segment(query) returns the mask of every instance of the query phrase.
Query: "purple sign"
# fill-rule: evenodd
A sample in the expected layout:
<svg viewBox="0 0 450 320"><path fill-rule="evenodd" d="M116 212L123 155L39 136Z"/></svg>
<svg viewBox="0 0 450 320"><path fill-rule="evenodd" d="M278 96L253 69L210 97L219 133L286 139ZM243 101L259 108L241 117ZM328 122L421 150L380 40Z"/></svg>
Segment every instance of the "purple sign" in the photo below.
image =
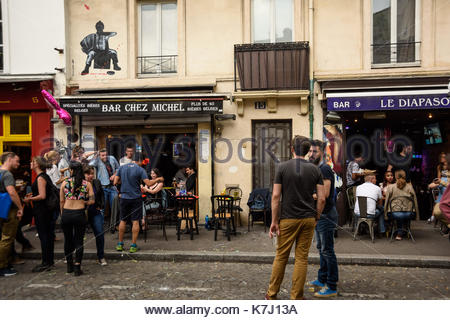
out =
<svg viewBox="0 0 450 320"><path fill-rule="evenodd" d="M352 96L346 97L327 97L327 109L330 111L377 111L400 110L411 110L434 109L450 109L450 97L446 94L431 94L429 95L409 95L375 96L366 96L356 97Z"/></svg>

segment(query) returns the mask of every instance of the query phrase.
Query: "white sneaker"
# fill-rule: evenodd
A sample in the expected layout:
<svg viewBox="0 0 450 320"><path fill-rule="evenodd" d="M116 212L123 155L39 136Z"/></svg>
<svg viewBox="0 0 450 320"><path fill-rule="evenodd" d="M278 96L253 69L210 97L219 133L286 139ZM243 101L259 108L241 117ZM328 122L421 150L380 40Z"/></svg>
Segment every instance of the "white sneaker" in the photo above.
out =
<svg viewBox="0 0 450 320"><path fill-rule="evenodd" d="M106 266L107 264L106 260L104 259L106 258L101 258L103 259L99 259L98 262L101 266Z"/></svg>

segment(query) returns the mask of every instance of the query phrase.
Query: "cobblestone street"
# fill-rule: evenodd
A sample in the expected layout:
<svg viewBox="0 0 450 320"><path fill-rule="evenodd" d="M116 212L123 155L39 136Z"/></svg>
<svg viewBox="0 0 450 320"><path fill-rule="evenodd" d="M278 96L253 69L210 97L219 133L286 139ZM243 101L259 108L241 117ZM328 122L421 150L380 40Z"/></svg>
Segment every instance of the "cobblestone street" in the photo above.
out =
<svg viewBox="0 0 450 320"><path fill-rule="evenodd" d="M85 274L78 278L65 274L65 265L60 260L54 270L39 274L31 273L31 268L39 261L27 260L25 264L16 268L19 272L16 276L0 279L0 296L4 299L156 299L262 299L268 284L271 270L271 264L222 263L168 262L135 261L129 256L130 260L119 261L110 260L108 266L102 267L92 260L85 261L83 267ZM449 269L382 267L370 266L344 265L340 267L339 299L450 299L450 280ZM293 265L288 265L286 275L279 298L288 300ZM317 271L318 265L309 265L307 281L313 280ZM305 297L313 299L312 294L308 292Z"/></svg>

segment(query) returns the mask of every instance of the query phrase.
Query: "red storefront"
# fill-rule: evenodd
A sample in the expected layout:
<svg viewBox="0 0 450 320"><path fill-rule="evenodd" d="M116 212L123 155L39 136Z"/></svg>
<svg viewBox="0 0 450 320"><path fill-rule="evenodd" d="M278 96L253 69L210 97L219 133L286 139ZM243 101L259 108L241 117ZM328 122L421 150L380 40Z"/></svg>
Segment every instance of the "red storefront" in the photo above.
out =
<svg viewBox="0 0 450 320"><path fill-rule="evenodd" d="M53 126L51 122L52 112L44 101L40 91L43 89L53 92L53 80L33 81L25 81L21 81L0 83L0 153L7 151L12 151L18 154L21 158L21 170L28 170L30 158L34 156L42 155L53 148Z"/></svg>

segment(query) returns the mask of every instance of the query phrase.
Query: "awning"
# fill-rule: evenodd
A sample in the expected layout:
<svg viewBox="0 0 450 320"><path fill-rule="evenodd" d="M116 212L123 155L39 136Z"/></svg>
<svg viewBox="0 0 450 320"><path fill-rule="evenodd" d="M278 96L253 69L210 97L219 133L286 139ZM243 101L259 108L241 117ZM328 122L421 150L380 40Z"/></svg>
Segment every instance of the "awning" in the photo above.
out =
<svg viewBox="0 0 450 320"><path fill-rule="evenodd" d="M223 113L223 100L228 100L230 96L223 94L207 93L209 94L185 93L187 94L129 95L94 95L64 96L59 99L61 107L65 109L72 114L89 116L94 115L110 116L119 115L140 115L153 117L157 115L162 116L166 115L171 116L219 114Z"/></svg>
<svg viewBox="0 0 450 320"><path fill-rule="evenodd" d="M431 89L429 90L405 90L383 91L361 91L335 92L326 94L327 104L328 111L379 111L402 110L442 109L450 109L450 99L447 89Z"/></svg>

